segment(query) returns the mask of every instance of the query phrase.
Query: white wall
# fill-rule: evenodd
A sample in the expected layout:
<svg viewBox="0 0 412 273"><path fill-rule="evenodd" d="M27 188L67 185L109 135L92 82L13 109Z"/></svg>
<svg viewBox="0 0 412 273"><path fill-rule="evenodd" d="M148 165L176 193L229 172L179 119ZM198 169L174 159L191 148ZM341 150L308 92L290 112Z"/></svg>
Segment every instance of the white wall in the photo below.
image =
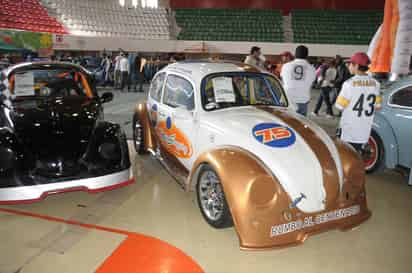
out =
<svg viewBox="0 0 412 273"><path fill-rule="evenodd" d="M167 53L168 52L200 52L230 54L248 54L251 47L255 45L261 47L264 55L278 55L285 51L289 51L293 52L298 44L288 43L270 43L248 42L219 42L207 41L203 42L199 41L163 40L134 40L123 38L87 37L64 35L64 36L54 35L54 50L76 50L101 51L105 49L109 51L116 51L120 48L126 51L151 52ZM310 56L314 56L333 57L338 54L344 57L349 57L354 53L360 51L367 52L368 46L349 45L304 44L309 47Z"/></svg>

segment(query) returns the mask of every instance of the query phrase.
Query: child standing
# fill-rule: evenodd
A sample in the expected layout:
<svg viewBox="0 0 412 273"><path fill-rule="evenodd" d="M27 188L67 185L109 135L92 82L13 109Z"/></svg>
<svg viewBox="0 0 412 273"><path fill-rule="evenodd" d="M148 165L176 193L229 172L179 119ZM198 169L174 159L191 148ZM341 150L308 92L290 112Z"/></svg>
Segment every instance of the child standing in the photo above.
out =
<svg viewBox="0 0 412 273"><path fill-rule="evenodd" d="M368 68L370 61L368 56L364 53L356 53L351 58L349 64L349 72L355 76L344 82L342 89L338 97L335 105L338 109L343 111L340 123L339 133L338 134L343 141L352 145L358 152L362 151L364 145L367 143L370 136L374 115L377 109L381 106L380 83L367 74Z"/></svg>

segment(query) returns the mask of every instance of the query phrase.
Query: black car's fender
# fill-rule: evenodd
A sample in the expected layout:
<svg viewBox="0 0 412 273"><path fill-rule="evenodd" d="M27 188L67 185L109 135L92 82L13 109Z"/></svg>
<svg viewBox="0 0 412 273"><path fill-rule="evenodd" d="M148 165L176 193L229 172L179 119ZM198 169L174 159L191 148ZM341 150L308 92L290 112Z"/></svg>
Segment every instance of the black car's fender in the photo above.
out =
<svg viewBox="0 0 412 273"><path fill-rule="evenodd" d="M120 125L104 121L100 121L96 126L89 141L88 148L83 158L83 160L87 162L92 167L97 165L101 171L102 168L109 171L123 170L130 167L130 162L128 152L128 148L125 134L121 128Z"/></svg>
<svg viewBox="0 0 412 273"><path fill-rule="evenodd" d="M18 145L17 139L11 130L6 127L2 127L4 128L0 128L0 176L5 176L9 174L14 169L19 166L19 159L23 159L24 155L20 145Z"/></svg>

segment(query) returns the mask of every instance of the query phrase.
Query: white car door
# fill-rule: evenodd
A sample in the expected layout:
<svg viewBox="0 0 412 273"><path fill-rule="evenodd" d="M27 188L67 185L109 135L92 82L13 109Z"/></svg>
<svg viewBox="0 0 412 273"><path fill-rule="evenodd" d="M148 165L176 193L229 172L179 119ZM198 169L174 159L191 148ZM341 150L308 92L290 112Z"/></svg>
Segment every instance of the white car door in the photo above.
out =
<svg viewBox="0 0 412 273"><path fill-rule="evenodd" d="M193 84L187 79L181 76L174 74L168 74L163 92L162 101L158 108L158 117L159 121L157 125L156 130L162 146L172 158L167 162L176 165L175 158L186 170L190 170L195 159L194 154L197 135L197 124L195 117L195 89Z"/></svg>

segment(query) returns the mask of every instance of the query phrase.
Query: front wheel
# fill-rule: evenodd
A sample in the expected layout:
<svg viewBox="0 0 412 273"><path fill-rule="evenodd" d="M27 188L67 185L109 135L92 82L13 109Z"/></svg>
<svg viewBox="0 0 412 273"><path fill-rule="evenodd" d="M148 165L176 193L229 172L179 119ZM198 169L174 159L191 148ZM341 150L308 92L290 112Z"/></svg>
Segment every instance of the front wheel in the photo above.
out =
<svg viewBox="0 0 412 273"><path fill-rule="evenodd" d="M133 140L135 149L138 154L140 154L140 155L145 153L144 136L144 129L141 123L139 118L135 116L133 120Z"/></svg>
<svg viewBox="0 0 412 273"><path fill-rule="evenodd" d="M379 169L382 163L383 159L383 146L381 141L377 134L374 132L372 132L364 151L364 161L365 169L366 173L372 173Z"/></svg>
<svg viewBox="0 0 412 273"><path fill-rule="evenodd" d="M197 198L199 207L202 214L205 220L213 227L218 229L223 228L229 227L233 225L231 214L229 208L227 204L220 180L219 176L210 166L206 165L207 166L203 166L199 173L197 184Z"/></svg>

